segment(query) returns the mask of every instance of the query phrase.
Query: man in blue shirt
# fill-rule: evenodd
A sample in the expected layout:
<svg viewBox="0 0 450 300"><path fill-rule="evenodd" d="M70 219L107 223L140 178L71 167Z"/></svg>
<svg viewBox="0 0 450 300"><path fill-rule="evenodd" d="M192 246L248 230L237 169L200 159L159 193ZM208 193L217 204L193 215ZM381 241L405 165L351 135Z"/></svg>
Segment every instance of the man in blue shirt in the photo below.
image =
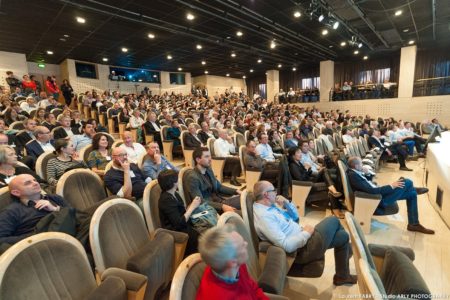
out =
<svg viewBox="0 0 450 300"><path fill-rule="evenodd" d="M161 155L159 145L155 142L151 142L146 146L147 150L147 154L144 161L142 168L144 175L152 179L156 179L161 171L166 169L170 169L174 170L178 172L178 168L171 164L165 156Z"/></svg>
<svg viewBox="0 0 450 300"><path fill-rule="evenodd" d="M268 136L266 133L262 133L259 137L259 142L261 142L257 145L256 150L258 154L263 159L266 161L271 162L275 162L276 158L280 158L281 154L275 154L272 149L272 148L268 143Z"/></svg>
<svg viewBox="0 0 450 300"><path fill-rule="evenodd" d="M296 263L305 264L322 259L327 249L334 248L335 264L335 274L333 278L334 285L355 284L357 281L356 276L350 274L349 265L349 260L351 252L351 248L349 242L349 237L337 218L333 216L325 219L315 226L307 225L303 226L298 223L299 218L296 207L285 198L277 195L276 189L269 181L259 181L254 187L255 202L253 206L255 228L258 235L261 239L269 241L275 245L282 248L287 252L292 252L297 251Z"/></svg>

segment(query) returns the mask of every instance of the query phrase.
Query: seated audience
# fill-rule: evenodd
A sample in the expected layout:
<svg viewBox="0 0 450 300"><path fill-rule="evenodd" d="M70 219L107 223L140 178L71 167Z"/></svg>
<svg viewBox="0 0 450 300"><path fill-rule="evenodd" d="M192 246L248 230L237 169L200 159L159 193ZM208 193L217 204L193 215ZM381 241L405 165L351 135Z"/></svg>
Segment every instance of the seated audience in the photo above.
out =
<svg viewBox="0 0 450 300"><path fill-rule="evenodd" d="M246 263L248 259L247 243L240 234L233 230L233 226L227 225L222 227L215 227L208 230L201 237L199 243L199 250L202 259L207 265L202 277L196 296L196 300L208 300L213 298L218 300L241 299L248 299L256 300L269 299L263 291L249 274L247 268Z"/></svg>
<svg viewBox="0 0 450 300"><path fill-rule="evenodd" d="M160 151L159 146L156 142L150 142L147 146L147 153L142 167L142 171L145 176L152 179L157 179L160 172L169 169L178 172L178 168L174 166L169 162L165 156L161 155Z"/></svg>
<svg viewBox="0 0 450 300"><path fill-rule="evenodd" d="M105 168L108 163L112 160L112 154L111 145L107 135L102 133L98 133L94 135L92 142L92 150L89 154L87 161L87 164L90 169L102 177L105 173Z"/></svg>
<svg viewBox="0 0 450 300"><path fill-rule="evenodd" d="M189 133L184 135L184 145L187 150L192 150L198 147L203 147L206 145L204 144L203 144L199 136L198 134L197 136L196 128L194 125L194 123L191 123L188 127L188 131Z"/></svg>
<svg viewBox="0 0 450 300"><path fill-rule="evenodd" d="M198 134L199 137L203 145L207 145L207 140L210 138L215 138L215 137L212 131L210 131L209 127L208 122L205 121L201 123L201 130Z"/></svg>
<svg viewBox="0 0 450 300"><path fill-rule="evenodd" d="M276 157L277 158L281 157L281 154L277 154L273 152L272 148L269 144L269 139L267 133L263 133L259 135L259 143L256 147L257 152L265 161L272 162L276 161Z"/></svg>
<svg viewBox="0 0 450 300"><path fill-rule="evenodd" d="M153 140L158 143L158 144L162 149L162 144L161 135L160 131L162 126L157 119L156 114L153 112L147 114L147 119L145 123L144 124L145 134L148 135L153 135Z"/></svg>
<svg viewBox="0 0 450 300"><path fill-rule="evenodd" d="M240 161L236 154L236 148L233 142L233 139L227 133L226 129L219 129L219 138L214 141L214 152L217 157L225 158L225 164L223 172L226 173L231 173L231 177L230 181L231 185L240 186L242 185L237 181L237 177L240 176L241 170Z"/></svg>
<svg viewBox="0 0 450 300"><path fill-rule="evenodd" d="M46 112L44 108L38 108L34 117L34 119L37 123L38 125L42 125L42 124L45 120L44 115L45 117Z"/></svg>
<svg viewBox="0 0 450 300"><path fill-rule="evenodd" d="M24 130L17 134L15 138L16 146L18 147L18 151L22 153L25 146L28 142L34 139L35 139L34 133L37 124L35 120L28 118L23 122L25 127Z"/></svg>
<svg viewBox="0 0 450 300"><path fill-rule="evenodd" d="M269 146L271 147L273 152L274 152L274 155L279 154L283 154L283 149L281 144L282 144L281 138L277 130L269 130L268 133Z"/></svg>
<svg viewBox="0 0 450 300"><path fill-rule="evenodd" d="M411 180L401 177L396 181L389 185L379 186L367 179L362 170L362 162L360 157L351 157L348 161L349 168L347 171L347 175L351 186L354 191L359 191L371 194L382 194L382 199L377 209L382 209L387 206L394 204L397 200L406 200L408 216L408 223L407 230L427 234L434 234L433 230L423 227L419 222L418 212L417 195L423 194L428 192L428 188L415 188Z"/></svg>
<svg viewBox="0 0 450 300"><path fill-rule="evenodd" d="M246 169L257 169L262 171L260 180L269 180L273 182L277 182L279 171L279 163L267 161L261 158L261 156L257 153L256 148L256 143L250 139L246 144L246 151L243 158Z"/></svg>
<svg viewBox="0 0 450 300"><path fill-rule="evenodd" d="M50 185L56 186L59 179L64 173L72 169L81 168L86 168L86 165L78 155L71 141L67 139L59 139L55 141L55 154L58 156L48 160L46 173L47 175L47 180Z"/></svg>
<svg viewBox="0 0 450 300"><path fill-rule="evenodd" d="M35 139L27 143L25 147L27 152L27 155L32 157L36 159L43 153L49 151L55 151L54 145L54 141L50 139L52 138L51 133L49 129L43 126L37 126L34 132Z"/></svg>
<svg viewBox="0 0 450 300"><path fill-rule="evenodd" d="M53 135L53 136L55 140L68 137L70 138L75 134L72 130L72 127L70 126L71 120L69 116L66 116L62 115L59 119L60 127L58 127L54 130Z"/></svg>
<svg viewBox="0 0 450 300"><path fill-rule="evenodd" d="M294 147L294 148L298 147L299 140L298 140L295 138L294 137L293 131L288 131L287 133L286 131L285 137L284 146L287 151L290 148Z"/></svg>
<svg viewBox="0 0 450 300"><path fill-rule="evenodd" d="M355 284L357 281L356 275L351 275L349 268L349 261L351 254L351 247L349 241L349 236L336 217L327 217L314 227L310 225L303 226L298 223L299 219L298 213L295 205L285 198L277 195L275 188L269 181L259 181L254 187L255 202L253 206L255 229L260 239L269 241L275 245L282 248L287 252L292 252L297 251L296 263L302 264L306 264L323 258L327 249L334 248L335 266L335 274L333 278L333 284L337 286L347 284Z"/></svg>
<svg viewBox="0 0 450 300"><path fill-rule="evenodd" d="M202 203L206 203L212 206L220 213L228 211L233 211L236 209L240 209L240 197L241 191L222 185L215 177L211 168L211 155L208 148L204 147L200 147L194 150L193 157L196 166L186 179L190 198L193 199L198 196L202 199Z"/></svg>
<svg viewBox="0 0 450 300"><path fill-rule="evenodd" d="M42 123L42 125L46 127L51 131L58 126L56 124L56 119L54 114L46 112L44 116L44 120Z"/></svg>
<svg viewBox="0 0 450 300"><path fill-rule="evenodd" d="M31 174L22 174L14 177L9 184L10 193L13 197L13 202L0 212L0 244L6 243L11 245L34 234L36 225L42 218L55 211L59 211L61 207L66 207L67 205L63 198L58 195L43 195L38 181Z"/></svg>
<svg viewBox="0 0 450 300"><path fill-rule="evenodd" d="M201 203L201 199L197 197L191 202L187 208L185 208L184 203L177 191L178 173L174 170L169 169L160 172L157 179L162 192L160 196L158 204L161 227L169 230L185 232L189 235L188 243L185 252L185 256L197 252L198 240L199 234L192 226L190 219L194 212Z"/></svg>
<svg viewBox="0 0 450 300"><path fill-rule="evenodd" d="M384 145L384 139L381 138L380 129L374 128L369 130L369 136L368 143L372 149L373 148L376 147L380 149L381 153L381 159L386 159L397 155L397 158L400 165L400 170L405 171L414 171L407 167L405 163L406 159L408 155L401 145L396 143L389 146Z"/></svg>
<svg viewBox="0 0 450 300"><path fill-rule="evenodd" d="M143 194L146 184L151 181L151 178L146 178L136 164L130 162L127 157L128 155L125 149L118 147L112 150L112 154L113 164L110 170L107 171L104 177L105 186L109 189L110 192L117 196L129 199L134 198L143 211L142 200Z"/></svg>
<svg viewBox="0 0 450 300"><path fill-rule="evenodd" d="M127 123L127 128L134 129L138 130L137 131L138 142L141 143L143 142L142 129L142 125L144 124L144 120L141 118L141 114L138 108L133 111L133 114L130 118L128 125Z"/></svg>
<svg viewBox="0 0 450 300"><path fill-rule="evenodd" d="M181 133L181 128L176 119L173 119L170 124L171 124L167 131L167 139L173 141L173 153L177 155L182 155L181 143L180 139Z"/></svg>
<svg viewBox="0 0 450 300"><path fill-rule="evenodd" d="M82 134L82 127L84 122L83 121L81 118L81 113L77 110L75 110L70 112L71 122L70 126L71 126L73 133L76 135Z"/></svg>
<svg viewBox="0 0 450 300"><path fill-rule="evenodd" d="M71 138L73 144L77 152L84 148L85 147L92 144L92 139L96 132L95 131L93 123L96 122L92 119L88 119L87 121L82 124L82 134L73 135Z"/></svg>
<svg viewBox="0 0 450 300"><path fill-rule="evenodd" d="M127 153L128 157L126 158L128 159L130 163L137 164L138 160L141 156L145 154L145 149L143 145L139 143L134 142L133 134L129 131L124 131L122 135L123 144L119 146L120 148L124 149Z"/></svg>
<svg viewBox="0 0 450 300"><path fill-rule="evenodd" d="M353 135L353 131L352 131L346 127L344 127L341 132L342 132L342 140L344 144L344 145L351 144L354 140L355 142L355 137Z"/></svg>

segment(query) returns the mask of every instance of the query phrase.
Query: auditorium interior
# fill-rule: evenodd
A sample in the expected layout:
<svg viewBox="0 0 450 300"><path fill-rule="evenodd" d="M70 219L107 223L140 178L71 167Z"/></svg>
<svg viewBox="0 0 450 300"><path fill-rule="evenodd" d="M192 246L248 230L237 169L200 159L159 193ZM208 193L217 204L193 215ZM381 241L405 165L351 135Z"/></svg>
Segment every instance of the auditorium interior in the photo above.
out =
<svg viewBox="0 0 450 300"><path fill-rule="evenodd" d="M193 299L450 299L450 45L450 0L18 0L0 2L0 299L138 299L188 300Z"/></svg>

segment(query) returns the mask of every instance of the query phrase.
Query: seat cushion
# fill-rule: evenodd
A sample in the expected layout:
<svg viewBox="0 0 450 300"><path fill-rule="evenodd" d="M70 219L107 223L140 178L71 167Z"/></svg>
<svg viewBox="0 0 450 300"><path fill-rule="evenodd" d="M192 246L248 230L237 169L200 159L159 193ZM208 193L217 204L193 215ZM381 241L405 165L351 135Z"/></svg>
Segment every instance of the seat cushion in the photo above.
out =
<svg viewBox="0 0 450 300"><path fill-rule="evenodd" d="M411 259L401 252L394 249L388 249L386 252L384 264L380 276L386 291L388 295L397 295L401 294L410 296L414 295L418 300L417 295L421 295L419 299L429 299L431 295L429 290L421 275L412 263Z"/></svg>
<svg viewBox="0 0 450 300"><path fill-rule="evenodd" d="M102 282L99 287L98 287L85 299L88 300L128 300L126 286L124 281L118 277L111 276Z"/></svg>
<svg viewBox="0 0 450 300"><path fill-rule="evenodd" d="M182 299L185 300L192 300L196 299L197 290L198 290L204 272L206 268L206 264L204 262L200 262L191 267L184 281L184 283L182 289Z"/></svg>

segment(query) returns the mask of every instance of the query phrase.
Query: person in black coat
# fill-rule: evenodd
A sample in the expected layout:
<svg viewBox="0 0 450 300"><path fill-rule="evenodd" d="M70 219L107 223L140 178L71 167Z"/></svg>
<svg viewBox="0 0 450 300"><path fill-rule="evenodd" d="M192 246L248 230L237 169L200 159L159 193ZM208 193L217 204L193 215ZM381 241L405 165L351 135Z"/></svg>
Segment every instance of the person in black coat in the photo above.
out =
<svg viewBox="0 0 450 300"><path fill-rule="evenodd" d="M62 84L60 87L60 89L62 93L66 104L69 108L71 103L73 95L73 89L67 79L64 79Z"/></svg>
<svg viewBox="0 0 450 300"><path fill-rule="evenodd" d="M184 135L184 144L185 148L190 150L194 149L198 147L204 146L200 138L197 134L196 132L196 128L192 122L188 127L188 129L189 133Z"/></svg>
<svg viewBox="0 0 450 300"><path fill-rule="evenodd" d="M196 197L186 209L180 196L176 191L177 188L178 174L175 170L169 169L161 171L158 177L158 182L162 191L160 196L158 205L159 209L159 215L162 228L174 231L184 232L188 234L189 237L185 253L185 257L197 251L199 233L191 226L189 219L194 211L201 203L200 197Z"/></svg>
<svg viewBox="0 0 450 300"><path fill-rule="evenodd" d="M146 136L147 135L153 135L153 137L154 141L158 143L159 147L162 148L161 131L161 127L162 127L157 119L156 115L153 111L147 115L147 119L145 123L143 124Z"/></svg>

